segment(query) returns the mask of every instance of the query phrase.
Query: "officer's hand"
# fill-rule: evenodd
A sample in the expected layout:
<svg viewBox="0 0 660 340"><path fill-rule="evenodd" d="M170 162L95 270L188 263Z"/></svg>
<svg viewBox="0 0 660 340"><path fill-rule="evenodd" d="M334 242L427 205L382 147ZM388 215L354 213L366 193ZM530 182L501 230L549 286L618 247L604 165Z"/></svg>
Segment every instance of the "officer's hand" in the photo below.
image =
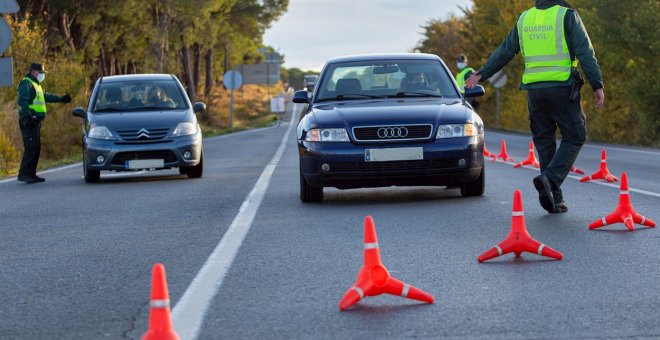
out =
<svg viewBox="0 0 660 340"><path fill-rule="evenodd" d="M70 103L72 100L71 96L69 94L65 94L62 98L62 102L66 103Z"/></svg>
<svg viewBox="0 0 660 340"><path fill-rule="evenodd" d="M466 81L466 87L470 89L474 88L477 85L481 78L481 76L479 73L475 72L470 75L470 76Z"/></svg>
<svg viewBox="0 0 660 340"><path fill-rule="evenodd" d="M605 99L604 91L601 87L601 89L598 89L593 92L595 106L597 110L598 109L602 107Z"/></svg>

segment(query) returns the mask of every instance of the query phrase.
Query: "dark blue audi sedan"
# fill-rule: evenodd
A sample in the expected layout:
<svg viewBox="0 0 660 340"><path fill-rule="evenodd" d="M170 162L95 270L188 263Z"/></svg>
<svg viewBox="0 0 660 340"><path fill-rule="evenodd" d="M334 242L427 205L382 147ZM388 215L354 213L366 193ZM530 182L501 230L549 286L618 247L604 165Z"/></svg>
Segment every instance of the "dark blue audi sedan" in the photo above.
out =
<svg viewBox="0 0 660 340"><path fill-rule="evenodd" d="M309 104L297 127L297 135L300 165L300 199L304 202L317 202L323 200L323 187L333 187L341 189L396 186L436 186L459 187L463 196L478 196L483 194L485 185L485 173L483 152L484 128L482 120L464 98L484 95L484 89L480 86L461 94L448 68L437 55L410 53L349 56L331 59L325 64L313 93L299 91L294 94L293 102Z"/></svg>

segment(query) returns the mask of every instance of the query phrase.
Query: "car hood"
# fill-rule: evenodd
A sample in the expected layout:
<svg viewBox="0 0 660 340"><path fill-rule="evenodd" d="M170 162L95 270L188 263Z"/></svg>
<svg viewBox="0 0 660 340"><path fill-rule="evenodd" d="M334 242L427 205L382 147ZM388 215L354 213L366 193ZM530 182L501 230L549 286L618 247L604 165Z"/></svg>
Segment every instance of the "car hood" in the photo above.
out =
<svg viewBox="0 0 660 340"><path fill-rule="evenodd" d="M105 126L112 130L128 128L138 128L163 127L174 128L178 123L192 120L188 109L183 110L150 111L138 112L114 113L90 114L90 123L94 125Z"/></svg>
<svg viewBox="0 0 660 340"><path fill-rule="evenodd" d="M468 112L467 108L460 99L419 99L360 101L351 101L324 103L314 105L312 110L316 123L321 127L337 127L342 126L348 128L359 126L400 124L436 124L462 123L466 122Z"/></svg>

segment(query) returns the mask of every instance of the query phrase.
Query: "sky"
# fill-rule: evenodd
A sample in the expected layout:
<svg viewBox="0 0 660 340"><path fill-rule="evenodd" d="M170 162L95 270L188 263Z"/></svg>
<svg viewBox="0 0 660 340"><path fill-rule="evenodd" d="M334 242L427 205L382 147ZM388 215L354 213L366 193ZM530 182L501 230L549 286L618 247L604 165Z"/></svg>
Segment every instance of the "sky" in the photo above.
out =
<svg viewBox="0 0 660 340"><path fill-rule="evenodd" d="M287 12L265 32L264 43L273 47L285 56L285 67L319 71L327 59L338 56L355 54L372 53L411 52L422 37L422 26L432 19L445 19L452 13L458 15L462 14L458 6L467 7L471 6L471 0L290 0Z"/></svg>

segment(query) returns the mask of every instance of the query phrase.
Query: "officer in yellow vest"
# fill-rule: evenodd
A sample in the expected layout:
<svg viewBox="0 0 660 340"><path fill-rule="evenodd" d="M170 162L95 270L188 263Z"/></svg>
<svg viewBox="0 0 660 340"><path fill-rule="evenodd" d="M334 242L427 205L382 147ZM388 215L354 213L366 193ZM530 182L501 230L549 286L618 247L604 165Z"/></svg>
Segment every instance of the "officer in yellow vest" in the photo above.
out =
<svg viewBox="0 0 660 340"><path fill-rule="evenodd" d="M586 123L579 96L579 89L582 79L576 68L578 61L592 88L596 109L602 107L605 98L601 73L593 48L585 28L577 12L562 0L537 0L534 7L520 14L517 22L504 41L490 57L485 66L471 76L465 83L471 89L481 80L486 80L503 67L520 52L526 65L522 78L521 89L528 90L528 102L530 126L534 142L539 154L541 174L534 178L534 184L539 194L539 200L543 208L551 213L563 213L568 209L562 195L561 186L587 137ZM557 149L555 135L558 127L563 138Z"/></svg>
<svg viewBox="0 0 660 340"><path fill-rule="evenodd" d="M465 82L468 78L474 71L474 69L468 66L468 59L465 54L461 54L456 57L457 63L456 65L459 71L456 75L455 78L458 86L462 93L466 92L465 91ZM474 97L473 97L465 99L476 109L480 106Z"/></svg>
<svg viewBox="0 0 660 340"><path fill-rule="evenodd" d="M22 80L19 84L18 89L19 123L24 145L24 151L17 180L27 183L45 182L45 179L36 175L36 171L40 153L41 146L40 137L40 132L41 122L46 118L46 102L58 102L71 103L71 96L67 94L61 97L44 91L41 85L44 80L46 72L42 64L34 63L30 66L29 72Z"/></svg>

